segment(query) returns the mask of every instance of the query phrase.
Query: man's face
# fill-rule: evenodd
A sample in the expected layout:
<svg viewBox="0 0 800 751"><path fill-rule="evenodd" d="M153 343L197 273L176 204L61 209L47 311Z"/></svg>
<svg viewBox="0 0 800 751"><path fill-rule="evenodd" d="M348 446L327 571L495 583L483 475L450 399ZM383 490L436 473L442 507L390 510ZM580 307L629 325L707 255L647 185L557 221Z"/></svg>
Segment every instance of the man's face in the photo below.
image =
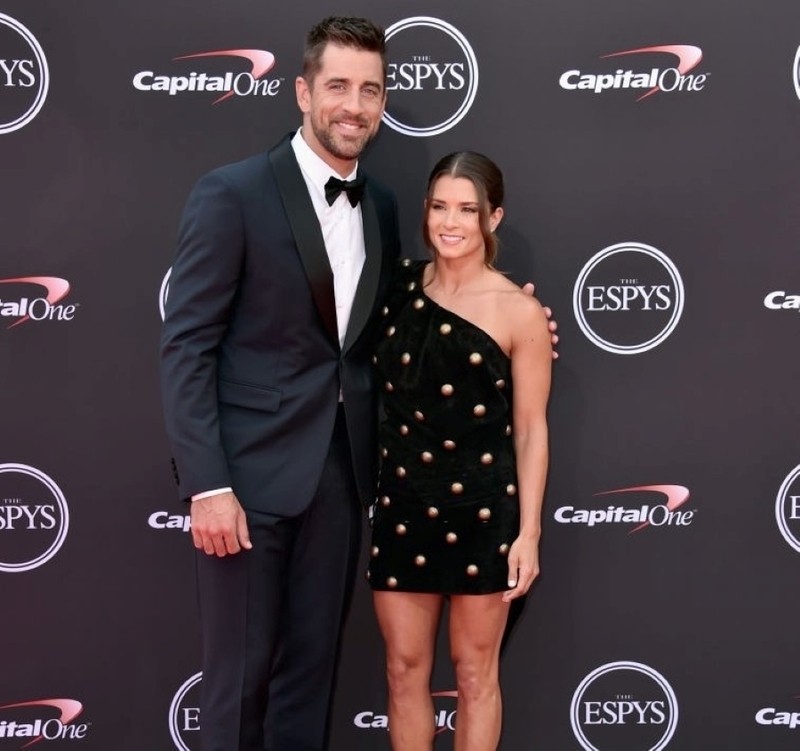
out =
<svg viewBox="0 0 800 751"><path fill-rule="evenodd" d="M312 150L343 176L351 171L354 162L377 131L384 111L386 98L381 57L378 53L327 44L321 59L321 68L310 84L300 76L296 81L297 102L303 114L303 136Z"/></svg>

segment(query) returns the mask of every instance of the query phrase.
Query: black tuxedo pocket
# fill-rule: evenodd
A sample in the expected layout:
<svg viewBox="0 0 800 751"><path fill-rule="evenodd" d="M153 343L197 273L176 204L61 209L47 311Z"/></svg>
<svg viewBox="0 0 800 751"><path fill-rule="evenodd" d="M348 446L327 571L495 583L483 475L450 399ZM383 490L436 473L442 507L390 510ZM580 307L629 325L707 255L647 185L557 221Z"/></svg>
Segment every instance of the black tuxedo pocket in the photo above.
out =
<svg viewBox="0 0 800 751"><path fill-rule="evenodd" d="M282 394L280 390L268 387L223 380L219 380L218 385L218 402L269 412L276 412L280 406Z"/></svg>

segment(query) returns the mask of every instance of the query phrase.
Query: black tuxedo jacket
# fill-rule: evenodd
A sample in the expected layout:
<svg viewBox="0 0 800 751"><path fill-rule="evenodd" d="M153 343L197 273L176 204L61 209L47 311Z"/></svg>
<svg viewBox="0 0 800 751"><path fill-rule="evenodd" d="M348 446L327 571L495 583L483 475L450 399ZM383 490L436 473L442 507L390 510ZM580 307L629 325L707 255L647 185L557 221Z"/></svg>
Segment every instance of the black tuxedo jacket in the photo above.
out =
<svg viewBox="0 0 800 751"><path fill-rule="evenodd" d="M216 170L200 179L190 194L181 221L178 249L172 271L161 344L161 387L165 415L182 499L210 489L231 486L244 507L284 515L298 514L309 504L318 482L330 442L341 388L359 496L364 503L373 495L378 457L376 432L377 412L372 356L381 303L399 252L396 206L392 193L368 177L362 207L366 256L343 347L338 344L332 273L316 214L287 135L272 151Z"/></svg>

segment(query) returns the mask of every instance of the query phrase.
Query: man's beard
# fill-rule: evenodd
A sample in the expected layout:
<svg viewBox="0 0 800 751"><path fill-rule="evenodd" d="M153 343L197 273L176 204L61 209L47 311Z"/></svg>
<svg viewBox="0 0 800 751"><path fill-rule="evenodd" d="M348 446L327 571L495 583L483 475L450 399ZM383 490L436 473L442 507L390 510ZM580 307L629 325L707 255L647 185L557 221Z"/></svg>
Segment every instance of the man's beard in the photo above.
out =
<svg viewBox="0 0 800 751"><path fill-rule="evenodd" d="M333 132L333 122L330 127L324 128L312 119L311 125L315 136L322 146L335 158L346 160L357 159L372 138L372 134L364 131L362 135L352 139L346 139Z"/></svg>

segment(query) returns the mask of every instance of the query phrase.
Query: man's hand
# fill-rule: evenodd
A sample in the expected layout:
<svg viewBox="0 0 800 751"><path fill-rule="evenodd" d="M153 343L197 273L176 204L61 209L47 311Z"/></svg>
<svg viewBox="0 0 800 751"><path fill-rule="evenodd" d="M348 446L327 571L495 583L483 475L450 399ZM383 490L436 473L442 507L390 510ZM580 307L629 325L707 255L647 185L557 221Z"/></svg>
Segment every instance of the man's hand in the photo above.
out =
<svg viewBox="0 0 800 751"><path fill-rule="evenodd" d="M552 353L553 359L557 359L559 355L555 348L558 343L559 339L557 332L558 325L556 320L552 316L552 310L547 306L543 306L543 310L548 320L548 328L551 334L551 344L553 348L553 352ZM522 291L529 295L534 296L535 287L533 283L529 282L522 287Z"/></svg>
<svg viewBox="0 0 800 751"><path fill-rule="evenodd" d="M191 530L194 546L209 555L225 556L238 553L242 549L252 549L244 511L233 493L227 492L197 500L191 503Z"/></svg>

